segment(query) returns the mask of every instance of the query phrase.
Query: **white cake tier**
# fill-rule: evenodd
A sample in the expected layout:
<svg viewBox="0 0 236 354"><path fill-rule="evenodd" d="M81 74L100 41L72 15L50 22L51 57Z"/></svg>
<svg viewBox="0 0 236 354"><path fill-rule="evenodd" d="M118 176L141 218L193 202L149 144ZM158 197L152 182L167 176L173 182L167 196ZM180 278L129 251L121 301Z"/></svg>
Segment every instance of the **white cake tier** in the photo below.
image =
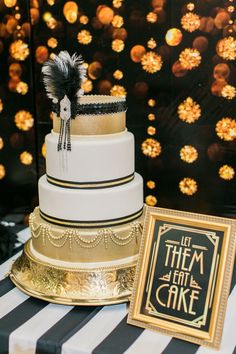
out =
<svg viewBox="0 0 236 354"><path fill-rule="evenodd" d="M110 188L94 189L71 189L58 187L48 183L45 175L39 179L39 205L42 217L50 222L68 226L72 225L80 227L98 227L100 224L105 225L105 221L109 225L120 221L116 219L124 219L119 222L129 221L143 208L143 182L142 178L139 174L135 173L135 177L132 181L122 185Z"/></svg>
<svg viewBox="0 0 236 354"><path fill-rule="evenodd" d="M46 172L48 177L48 181L60 186L76 188L90 187L85 184L91 184L91 188L98 181L101 187L106 187L107 182L111 182L111 186L129 181L133 178L134 170L134 138L132 133L126 131L121 133L98 136L71 136L72 144L72 151L57 151L58 134L53 132L46 136ZM106 182L104 186L101 182Z"/></svg>

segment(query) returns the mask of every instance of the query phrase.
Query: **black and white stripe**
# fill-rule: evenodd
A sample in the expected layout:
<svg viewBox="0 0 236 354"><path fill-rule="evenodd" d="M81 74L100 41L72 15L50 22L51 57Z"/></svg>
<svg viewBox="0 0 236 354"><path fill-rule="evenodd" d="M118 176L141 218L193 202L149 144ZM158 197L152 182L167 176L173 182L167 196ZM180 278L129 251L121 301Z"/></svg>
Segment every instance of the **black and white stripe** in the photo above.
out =
<svg viewBox="0 0 236 354"><path fill-rule="evenodd" d="M209 349L158 333L132 326L127 324L127 304L99 307L65 306L47 303L28 296L19 291L8 278L4 278L13 260L18 256L19 252L0 266L0 354L95 354L158 354L162 353L167 354L179 353L192 354L216 354L215 350ZM236 338L235 334L236 312L236 268L235 266L232 281L231 292L229 297L220 354L236 354ZM30 236L27 229L22 237L23 242Z"/></svg>

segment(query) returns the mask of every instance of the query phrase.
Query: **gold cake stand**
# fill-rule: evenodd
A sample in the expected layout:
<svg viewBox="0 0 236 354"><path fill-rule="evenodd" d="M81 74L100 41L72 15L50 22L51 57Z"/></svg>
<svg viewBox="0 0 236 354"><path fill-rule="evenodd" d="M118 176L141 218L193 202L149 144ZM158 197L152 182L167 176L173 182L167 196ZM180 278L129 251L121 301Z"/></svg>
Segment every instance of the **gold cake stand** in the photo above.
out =
<svg viewBox="0 0 236 354"><path fill-rule="evenodd" d="M22 255L13 263L10 273L10 278L15 285L22 291L28 295L54 303L69 305L104 305L115 304L129 301L133 285L135 272L136 262L112 267L88 269L74 268L67 268L44 262L33 255L30 249L30 245L31 239L25 245Z"/></svg>

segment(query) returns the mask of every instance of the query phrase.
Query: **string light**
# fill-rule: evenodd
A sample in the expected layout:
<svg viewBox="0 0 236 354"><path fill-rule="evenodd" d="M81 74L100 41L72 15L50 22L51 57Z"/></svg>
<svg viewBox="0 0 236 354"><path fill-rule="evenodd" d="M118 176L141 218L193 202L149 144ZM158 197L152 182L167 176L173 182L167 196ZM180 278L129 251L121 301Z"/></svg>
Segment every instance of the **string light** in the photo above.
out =
<svg viewBox="0 0 236 354"><path fill-rule="evenodd" d="M201 110L200 105L195 102L191 97L189 97L183 101L178 107L178 115L181 120L185 122L190 124L193 123L199 119L201 115Z"/></svg>
<svg viewBox="0 0 236 354"><path fill-rule="evenodd" d="M142 143L141 147L143 154L151 158L154 158L160 155L161 153L161 147L160 143L156 140L152 138L148 138Z"/></svg>
<svg viewBox="0 0 236 354"><path fill-rule="evenodd" d="M184 194L191 196L196 193L198 188L197 183L194 179L186 177L187 178L182 179L179 184L180 191Z"/></svg>
<svg viewBox="0 0 236 354"><path fill-rule="evenodd" d="M219 174L220 178L224 179L225 180L229 180L233 179L235 175L235 171L234 170L231 166L227 165L223 165L219 170Z"/></svg>

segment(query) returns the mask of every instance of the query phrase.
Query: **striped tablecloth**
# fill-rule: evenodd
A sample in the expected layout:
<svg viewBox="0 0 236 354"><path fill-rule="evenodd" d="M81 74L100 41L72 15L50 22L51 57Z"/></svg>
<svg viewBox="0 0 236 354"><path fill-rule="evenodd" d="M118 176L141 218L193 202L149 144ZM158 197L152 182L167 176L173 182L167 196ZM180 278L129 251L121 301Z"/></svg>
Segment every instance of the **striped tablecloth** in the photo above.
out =
<svg viewBox="0 0 236 354"><path fill-rule="evenodd" d="M77 307L52 304L30 297L22 293L13 285L8 277L4 278L12 262L20 253L18 253L0 266L0 354L52 354L87 354L91 353L96 354L156 354L160 353L169 354L205 354L216 353L216 351L180 340L158 333L132 326L127 324L127 304L102 307ZM236 268L235 266L228 304L220 353L225 354L236 353ZM29 237L29 229L19 232L19 238L24 241Z"/></svg>

